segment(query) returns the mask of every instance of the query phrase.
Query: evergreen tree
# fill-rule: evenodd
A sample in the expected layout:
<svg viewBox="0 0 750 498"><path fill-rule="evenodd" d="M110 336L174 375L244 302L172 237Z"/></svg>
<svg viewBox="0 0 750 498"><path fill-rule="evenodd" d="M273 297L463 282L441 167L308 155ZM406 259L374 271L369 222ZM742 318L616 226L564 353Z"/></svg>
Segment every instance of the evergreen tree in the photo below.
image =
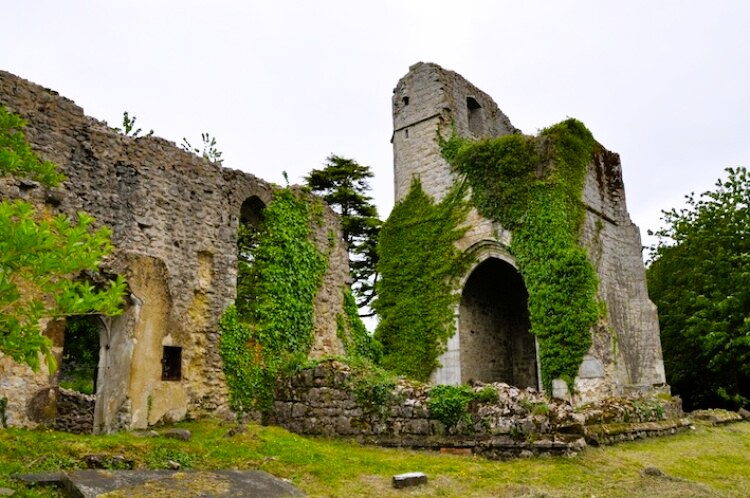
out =
<svg viewBox="0 0 750 498"><path fill-rule="evenodd" d="M120 276L105 289L100 289L88 282L73 279L87 271L96 271L102 258L111 251L110 232L107 228L92 230L93 218L80 211L74 221L63 215L54 216L37 210L28 202L3 200L0 204L0 351L17 361L25 363L35 369L39 368L40 353L45 356L51 370L55 368L50 339L40 333L40 322L46 318L52 319L75 315L100 314L112 315L119 314L125 288L125 281ZM13 176L30 178L47 187L57 186L65 178L50 161L41 161L31 149L23 132L24 120L0 106L0 177Z"/></svg>
<svg viewBox="0 0 750 498"><path fill-rule="evenodd" d="M341 217L343 236L348 250L353 292L357 299L357 305L361 308L368 305L374 297L374 285L377 279L375 268L377 261L376 247L378 234L382 223L378 216L377 209L372 203L372 198L366 194L370 190L369 179L374 176L369 167L358 164L356 161L332 154L327 158L324 169L314 169L305 179L312 191L320 195Z"/></svg>

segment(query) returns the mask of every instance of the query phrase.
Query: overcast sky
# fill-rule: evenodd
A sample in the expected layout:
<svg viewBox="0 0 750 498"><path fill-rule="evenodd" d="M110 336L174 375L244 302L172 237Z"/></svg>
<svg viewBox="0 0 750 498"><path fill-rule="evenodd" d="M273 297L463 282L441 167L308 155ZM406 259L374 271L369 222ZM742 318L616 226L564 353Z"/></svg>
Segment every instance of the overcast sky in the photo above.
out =
<svg viewBox="0 0 750 498"><path fill-rule="evenodd" d="M681 206L684 194L710 189L725 167L750 164L750 1L629 1L446 1L432 0L354 1L109 1L23 0L3 4L0 34L0 68L55 90L79 104L88 115L119 125L125 109L137 117L138 126L179 144L184 136L197 145L204 130L216 136L227 167L244 170L283 185L283 170L294 184L332 152L371 166L376 176L372 193L383 216L389 212L393 202L391 94L399 78L417 61L434 62L461 74L493 97L514 124L528 134L572 116L583 121L604 146L621 154L629 210L642 231L659 226L660 209Z"/></svg>

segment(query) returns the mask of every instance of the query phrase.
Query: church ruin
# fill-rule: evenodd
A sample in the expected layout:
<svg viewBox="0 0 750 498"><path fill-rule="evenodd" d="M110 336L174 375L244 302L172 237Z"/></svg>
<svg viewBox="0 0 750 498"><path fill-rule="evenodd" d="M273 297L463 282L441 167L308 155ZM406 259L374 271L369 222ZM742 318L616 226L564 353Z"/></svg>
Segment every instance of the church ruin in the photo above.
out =
<svg viewBox="0 0 750 498"><path fill-rule="evenodd" d="M598 298L607 305L606 322L592 328L593 344L580 367L575 382L579 402L602 399L607 396L629 394L666 389L656 310L647 293L639 230L632 222L627 211L619 156L602 148L588 167L583 194L586 213L579 244L586 249L599 281ZM521 387L540 387L538 353L530 327L524 282L508 249L512 233L472 210L467 221L469 228L458 247L473 256L474 263L460 284L461 299L455 311L456 332L449 342L431 379L434 383L459 384L474 380L484 382L504 382ZM440 151L437 134L448 138L453 132L472 139L491 138L519 132L490 97L458 74L434 64L421 62L412 66L395 88L392 102L395 197L397 201L405 197L415 176L421 179L422 188L439 202L453 186L456 178ZM567 397L567 386L560 380L553 382L553 395Z"/></svg>
<svg viewBox="0 0 750 498"><path fill-rule="evenodd" d="M256 224L273 197L273 186L249 173L222 168L157 137L131 138L84 114L82 109L57 93L0 70L0 103L27 121L26 135L36 153L58 165L68 179L60 188L46 189L31 181L11 177L0 179L0 199L25 198L41 209L73 215L80 209L93 215L99 224L111 227L115 252L101 267L104 273L125 275L130 290L122 316L89 318L99 338L90 353L98 357L94 396L84 400L84 422L71 422L74 428L98 432L143 428L157 423L228 410L228 394L219 353L218 319L235 297L237 273L237 234L240 223ZM587 211L580 239L599 278L599 299L607 305L606 322L592 329L593 343L574 380L579 403L609 396L666 390L656 310L647 295L638 228L631 222L626 208L619 156L603 149L589 165L583 196ZM467 222L469 229L457 245L475 261L460 281L460 299L455 311L456 331L431 378L434 383L503 382L520 387L540 387L538 347L530 328L526 286L509 249L512 232L471 210ZM413 177L419 177L426 192L440 201L456 180L439 149L437 133L477 138L519 133L490 97L457 74L433 64L418 63L399 81L393 96L393 138L396 201L406 196ZM348 285L348 260L337 216L328 208L311 236L315 246L328 257L328 268L315 299L313 356L342 355L345 350L337 333L337 315L343 312L343 291ZM6 413L10 425L24 426L49 421L51 405L59 422L66 407L83 402L67 400L48 371L35 372L0 354L0 398L8 398ZM52 322L45 327L59 357L65 353L66 323ZM555 381L552 395L567 397L566 384Z"/></svg>
<svg viewBox="0 0 750 498"><path fill-rule="evenodd" d="M0 199L22 198L33 203L38 209L61 212L71 216L82 209L96 218L97 224L111 227L114 252L102 267L104 273L125 275L129 287L124 314L114 318L94 317L90 321L98 329L99 343L91 346L98 358L95 398L80 401L83 421L72 423L90 431L143 428L156 423L226 411L228 394L219 351L218 319L235 298L237 274L237 231L240 223L254 223L273 197L273 185L251 174L220 167L157 137L129 137L86 115L80 107L57 93L0 70L0 103L28 122L24 131L35 153L55 163L68 178L59 188L47 189L32 181L10 177L0 179ZM343 290L348 287L348 259L336 213L326 208L311 234L315 246L328 257L328 268L315 300L315 338L311 355L343 354L343 346L336 332L336 316L343 308ZM0 354L0 398L8 398L6 413L10 425L32 425L56 416L58 428L65 416L60 410L69 404L56 386L59 381L43 368L38 373ZM52 339L57 356L64 352L65 323L48 323L45 333Z"/></svg>

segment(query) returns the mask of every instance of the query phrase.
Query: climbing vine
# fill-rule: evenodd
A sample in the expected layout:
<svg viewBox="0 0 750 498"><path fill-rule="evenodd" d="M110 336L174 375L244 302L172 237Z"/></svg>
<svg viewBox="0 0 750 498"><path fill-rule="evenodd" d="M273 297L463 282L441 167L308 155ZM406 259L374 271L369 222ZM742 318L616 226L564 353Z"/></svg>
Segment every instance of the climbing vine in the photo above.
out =
<svg viewBox="0 0 750 498"><path fill-rule="evenodd" d="M344 290L344 314L337 314L337 335L342 342L347 358L360 358L368 360L376 364L380 362L382 355L382 345L372 336L368 332L361 318L360 317L356 301L351 291L348 288Z"/></svg>
<svg viewBox="0 0 750 498"><path fill-rule="evenodd" d="M475 142L455 136L441 143L443 155L468 182L472 190L471 202L484 217L497 221L513 232L511 249L528 290L531 330L538 339L543 386L550 393L553 378L562 378L573 392L573 381L583 358L591 344L590 329L598 319L597 277L584 249L578 245L579 233L586 211L581 199L587 166L591 160L596 144L591 134L582 123L573 118L541 131L538 137L511 135Z"/></svg>
<svg viewBox="0 0 750 498"><path fill-rule="evenodd" d="M229 307L220 320L221 340L221 353L230 394L230 405L239 413L255 410L265 411L270 408L276 375L286 356L308 354L313 342L314 299L327 267L327 257L318 250L310 239L312 225L318 221L320 209L316 198L286 188L275 191L273 200L264 211L264 221L253 237L252 255L246 255L242 286L238 284L238 292L251 289L254 296L238 296L238 303L243 303L239 311L234 305ZM243 246L238 251L243 254Z"/></svg>
<svg viewBox="0 0 750 498"><path fill-rule="evenodd" d="M407 196L398 203L381 229L378 248L379 262L377 268L380 276L373 308L381 319L374 335L383 345L384 354L382 364L385 368L424 382L438 365L438 357L444 351L446 342L454 332L453 312L459 296L455 291L458 280L468 268L469 258L457 249L454 243L462 237L466 229L460 227L468 211L468 204L464 201L465 189L458 185L438 204L423 191L420 181L415 179Z"/></svg>

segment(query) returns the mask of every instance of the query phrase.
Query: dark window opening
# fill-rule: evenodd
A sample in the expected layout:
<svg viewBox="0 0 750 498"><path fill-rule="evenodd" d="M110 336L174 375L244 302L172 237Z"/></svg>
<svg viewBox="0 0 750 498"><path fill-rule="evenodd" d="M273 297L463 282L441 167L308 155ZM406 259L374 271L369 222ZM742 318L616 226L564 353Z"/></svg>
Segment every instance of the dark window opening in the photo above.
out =
<svg viewBox="0 0 750 498"><path fill-rule="evenodd" d="M181 356L182 348L174 346L163 346L162 369L162 380L167 381L178 381L182 379L181 370Z"/></svg>
<svg viewBox="0 0 750 498"><path fill-rule="evenodd" d="M476 137L482 136L484 129L484 124L483 120L482 107L477 100L472 97L467 97L466 101L468 116L468 124L470 132Z"/></svg>
<svg viewBox="0 0 750 498"><path fill-rule="evenodd" d="M405 138L408 139L409 137L409 130L407 129L403 130L405 131Z"/></svg>
<svg viewBox="0 0 750 498"><path fill-rule="evenodd" d="M409 104L409 98L408 96L404 96L402 99L402 102L404 106L408 106Z"/></svg>

